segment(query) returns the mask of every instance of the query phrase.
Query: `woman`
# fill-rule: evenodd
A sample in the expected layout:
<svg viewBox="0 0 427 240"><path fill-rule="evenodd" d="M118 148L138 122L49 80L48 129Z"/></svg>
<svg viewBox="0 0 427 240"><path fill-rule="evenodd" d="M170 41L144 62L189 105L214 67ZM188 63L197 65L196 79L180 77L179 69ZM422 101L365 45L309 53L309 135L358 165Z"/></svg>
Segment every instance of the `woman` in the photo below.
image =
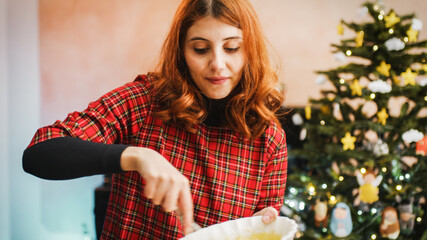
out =
<svg viewBox="0 0 427 240"><path fill-rule="evenodd" d="M72 113L64 120L38 130L23 157L24 170L39 177L49 179L68 179L96 174L114 173L112 190L101 239L177 239L190 232L193 221L204 227L228 220L262 214L265 224L276 218L284 196L287 166L285 134L275 115L282 102L282 97L274 88L278 78L270 65L261 29L253 9L247 0L183 0L174 17L170 32L165 41L157 72L139 76L136 80L110 92L90 104L85 111Z"/></svg>

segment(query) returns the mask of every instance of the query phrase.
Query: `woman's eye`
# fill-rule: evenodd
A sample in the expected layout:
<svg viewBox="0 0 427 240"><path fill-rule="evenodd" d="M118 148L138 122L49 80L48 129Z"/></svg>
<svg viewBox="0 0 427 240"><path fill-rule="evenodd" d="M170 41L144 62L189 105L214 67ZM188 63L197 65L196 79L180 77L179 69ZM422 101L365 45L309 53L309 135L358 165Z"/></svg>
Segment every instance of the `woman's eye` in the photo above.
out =
<svg viewBox="0 0 427 240"><path fill-rule="evenodd" d="M194 51L198 54L205 54L208 50L208 48L194 48Z"/></svg>
<svg viewBox="0 0 427 240"><path fill-rule="evenodd" d="M240 47L235 47L237 48L225 48L226 51L230 53L233 53L238 51Z"/></svg>

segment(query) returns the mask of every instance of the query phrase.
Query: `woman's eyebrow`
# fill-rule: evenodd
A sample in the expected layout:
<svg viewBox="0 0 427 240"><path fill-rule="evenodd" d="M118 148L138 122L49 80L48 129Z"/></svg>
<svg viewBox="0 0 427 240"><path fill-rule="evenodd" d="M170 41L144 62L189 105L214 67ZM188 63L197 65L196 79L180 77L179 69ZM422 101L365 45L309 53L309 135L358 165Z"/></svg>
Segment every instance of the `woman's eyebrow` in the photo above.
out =
<svg viewBox="0 0 427 240"><path fill-rule="evenodd" d="M209 40L205 38L199 37L194 37L190 39L189 42L194 41L200 40L203 41L208 41L209 43ZM236 39L242 39L242 37L238 36L233 36L225 38L222 40L224 41Z"/></svg>
<svg viewBox="0 0 427 240"><path fill-rule="evenodd" d="M192 41L202 40L203 41L208 41L210 40L200 37L194 37L190 39L189 42Z"/></svg>
<svg viewBox="0 0 427 240"><path fill-rule="evenodd" d="M222 40L225 40L223 41L228 40L238 39L242 39L242 37L241 36L230 36L232 37L228 37Z"/></svg>

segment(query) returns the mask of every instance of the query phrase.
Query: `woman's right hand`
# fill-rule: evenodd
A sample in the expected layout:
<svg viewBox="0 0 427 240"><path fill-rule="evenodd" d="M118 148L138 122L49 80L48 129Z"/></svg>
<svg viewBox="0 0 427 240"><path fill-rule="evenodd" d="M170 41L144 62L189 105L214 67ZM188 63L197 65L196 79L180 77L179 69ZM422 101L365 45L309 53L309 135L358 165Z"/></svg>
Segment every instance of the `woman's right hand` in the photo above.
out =
<svg viewBox="0 0 427 240"><path fill-rule="evenodd" d="M182 224L185 235L192 231L193 215L193 203L188 179L183 175L168 161L160 154L154 150L148 148L134 147L128 147L123 152L121 156L121 168L125 171L137 171L145 181L145 189L144 193L147 198L151 200L154 204L162 206L168 213L179 209L182 214L183 222Z"/></svg>

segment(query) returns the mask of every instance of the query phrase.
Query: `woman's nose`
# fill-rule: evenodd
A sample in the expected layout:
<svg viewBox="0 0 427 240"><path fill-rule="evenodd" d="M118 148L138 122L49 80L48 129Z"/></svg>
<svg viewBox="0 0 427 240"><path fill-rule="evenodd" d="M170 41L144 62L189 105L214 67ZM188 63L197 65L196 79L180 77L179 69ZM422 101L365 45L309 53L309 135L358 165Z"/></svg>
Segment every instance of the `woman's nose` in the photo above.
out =
<svg viewBox="0 0 427 240"><path fill-rule="evenodd" d="M224 53L223 53L220 51L214 51L212 55L212 57L210 61L210 68L215 71L221 70L225 68L225 58Z"/></svg>

